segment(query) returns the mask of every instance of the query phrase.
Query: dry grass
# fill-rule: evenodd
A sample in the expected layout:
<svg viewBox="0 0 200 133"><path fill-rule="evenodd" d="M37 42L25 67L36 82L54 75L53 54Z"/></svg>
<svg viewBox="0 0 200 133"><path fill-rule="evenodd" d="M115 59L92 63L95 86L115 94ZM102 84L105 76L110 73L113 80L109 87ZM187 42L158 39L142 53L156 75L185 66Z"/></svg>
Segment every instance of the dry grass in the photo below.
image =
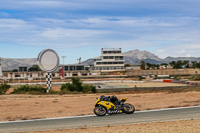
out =
<svg viewBox="0 0 200 133"><path fill-rule="evenodd" d="M9 121L18 120L31 119L46 118L50 118L70 116L84 115L93 114L94 105L96 101L96 97L98 97L103 94L67 94L65 95L2 95L0 98L1 101L0 106L0 121ZM168 92L146 93L137 93L129 92L128 94L114 93L107 93L104 95L115 95L119 98L128 98L127 102L133 104L136 108L136 110L145 110L165 108L180 107L200 105L200 92L190 91L192 92L186 92L176 93Z"/></svg>

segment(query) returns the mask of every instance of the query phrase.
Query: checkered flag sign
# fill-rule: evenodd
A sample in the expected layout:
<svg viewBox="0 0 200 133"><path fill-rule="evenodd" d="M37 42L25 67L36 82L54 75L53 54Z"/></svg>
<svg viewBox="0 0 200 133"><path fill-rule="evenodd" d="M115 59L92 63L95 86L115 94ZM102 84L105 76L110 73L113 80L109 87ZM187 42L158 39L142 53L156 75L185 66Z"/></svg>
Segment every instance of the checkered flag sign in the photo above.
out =
<svg viewBox="0 0 200 133"><path fill-rule="evenodd" d="M47 94L51 88L52 77L52 73L47 73L46 76L47 90Z"/></svg>

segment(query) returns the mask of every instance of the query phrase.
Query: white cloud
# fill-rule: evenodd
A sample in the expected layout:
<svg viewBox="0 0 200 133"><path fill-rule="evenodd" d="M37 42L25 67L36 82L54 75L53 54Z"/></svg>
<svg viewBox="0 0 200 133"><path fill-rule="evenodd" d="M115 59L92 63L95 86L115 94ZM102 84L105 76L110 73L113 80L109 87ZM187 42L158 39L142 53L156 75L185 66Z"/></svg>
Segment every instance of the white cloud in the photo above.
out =
<svg viewBox="0 0 200 133"><path fill-rule="evenodd" d="M186 54L186 57L191 57L191 54Z"/></svg>
<svg viewBox="0 0 200 133"><path fill-rule="evenodd" d="M50 10L55 9L63 9L67 10L71 9L72 10L77 9L83 7L84 7L84 3L82 4L74 2L65 1L61 0L36 0L38 1L34 0L28 0L30 1L25 0L21 0L16 2L15 0L2 0L0 3L0 8L3 9L7 9L24 10L41 9L52 9Z"/></svg>
<svg viewBox="0 0 200 133"><path fill-rule="evenodd" d="M1 35L0 41L4 41L26 45L43 46L49 46L62 48L77 47L107 47L122 47L126 51L133 49L143 49L151 52L155 52L158 56L163 58L167 56L199 56L197 51L200 47L199 43L200 41L199 35L200 31L195 27L200 27L200 26L196 21L200 19L196 18L186 19L187 21L182 22L185 18L178 18L176 22L168 21L164 18L140 17L142 18L132 17L92 17L77 19L68 18L70 19L37 18L33 18L29 20L15 19L0 19L0 31L1 29L0 37ZM189 24L194 21L193 25ZM174 18L170 18L171 21Z"/></svg>
<svg viewBox="0 0 200 133"><path fill-rule="evenodd" d="M184 47L188 49L200 49L200 42L199 40L199 44L187 44L182 47Z"/></svg>
<svg viewBox="0 0 200 133"><path fill-rule="evenodd" d="M25 26L27 23L25 21L17 19L0 19L0 28L3 29L14 29L22 27L26 27Z"/></svg>
<svg viewBox="0 0 200 133"><path fill-rule="evenodd" d="M5 12L0 12L0 17L9 17L11 15Z"/></svg>
<svg viewBox="0 0 200 133"><path fill-rule="evenodd" d="M43 37L45 37L49 39L76 39L92 38L95 38L96 36L106 34L106 31L94 30L78 29L67 29L58 28L54 29L48 29L44 31L40 34Z"/></svg>
<svg viewBox="0 0 200 133"><path fill-rule="evenodd" d="M167 52L163 49L160 49L156 50L156 53L160 53Z"/></svg>

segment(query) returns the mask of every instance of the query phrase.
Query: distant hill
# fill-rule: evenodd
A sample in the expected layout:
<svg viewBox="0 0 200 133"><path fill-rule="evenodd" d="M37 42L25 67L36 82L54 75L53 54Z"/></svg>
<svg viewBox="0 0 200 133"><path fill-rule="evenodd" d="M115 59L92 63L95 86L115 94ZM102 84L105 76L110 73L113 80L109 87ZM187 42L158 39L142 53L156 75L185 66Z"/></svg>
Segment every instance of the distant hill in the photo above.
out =
<svg viewBox="0 0 200 133"><path fill-rule="evenodd" d="M37 59L35 58L19 59L9 58L1 58L2 70L5 71L12 71L14 69L18 69L20 65L21 66L26 66L30 67L35 64L37 64Z"/></svg>
<svg viewBox="0 0 200 133"><path fill-rule="evenodd" d="M195 61L200 61L200 57L196 58L197 57L175 57L177 58L173 57L168 57L164 59L166 62L176 61L180 60L184 60Z"/></svg>
<svg viewBox="0 0 200 133"><path fill-rule="evenodd" d="M140 63L142 60L146 62L146 63L159 64L164 63L168 63L172 61L183 60L196 61L200 61L200 56L199 58L191 57L168 57L164 59L162 59L157 56L156 55L149 52L145 50L143 51L141 51L137 49L135 50L131 50L127 52L122 53L123 57L124 55L125 64L141 65L140 64ZM93 63L95 58L91 58L87 60L82 62L82 64L89 65L93 65ZM100 58L99 56L98 58Z"/></svg>
<svg viewBox="0 0 200 133"><path fill-rule="evenodd" d="M144 50L145 51L141 51L137 49L136 50L132 50L127 52L122 53L123 56L124 54L124 59L126 64L128 64L139 65L142 60L144 60L146 62L154 64L159 64L165 62L164 60L153 54L149 52Z"/></svg>
<svg viewBox="0 0 200 133"><path fill-rule="evenodd" d="M172 61L183 60L196 61L200 61L200 57L197 58L193 57L168 57L164 59L162 59L157 56L156 55L149 52L145 50L143 51L141 51L137 49L135 50L131 50L127 52L122 53L123 57L124 55L125 64L141 65L140 64L140 63L143 59L146 63L159 64L164 63L168 63ZM2 62L2 70L5 71L16 69L18 69L19 66L31 66L35 64L37 64L36 59L37 58L21 59L14 59L1 58ZM98 57L91 58L82 62L81 63L81 64L88 65L93 65L95 59L100 59L100 56Z"/></svg>

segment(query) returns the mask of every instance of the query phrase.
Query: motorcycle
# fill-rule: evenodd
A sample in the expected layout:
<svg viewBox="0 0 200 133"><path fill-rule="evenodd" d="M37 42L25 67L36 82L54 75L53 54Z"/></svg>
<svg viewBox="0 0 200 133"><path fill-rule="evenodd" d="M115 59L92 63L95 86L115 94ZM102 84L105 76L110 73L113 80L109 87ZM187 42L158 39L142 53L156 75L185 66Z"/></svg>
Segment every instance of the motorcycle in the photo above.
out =
<svg viewBox="0 0 200 133"><path fill-rule="evenodd" d="M97 99L94 110L94 113L98 116L105 116L107 114L111 114L109 115L113 114L122 113L131 114L135 112L135 108L132 104L126 103L124 102L128 99L127 98L123 98L119 100L119 98L115 103L111 102L112 100L110 96L105 97L104 95L103 95L98 98Z"/></svg>

